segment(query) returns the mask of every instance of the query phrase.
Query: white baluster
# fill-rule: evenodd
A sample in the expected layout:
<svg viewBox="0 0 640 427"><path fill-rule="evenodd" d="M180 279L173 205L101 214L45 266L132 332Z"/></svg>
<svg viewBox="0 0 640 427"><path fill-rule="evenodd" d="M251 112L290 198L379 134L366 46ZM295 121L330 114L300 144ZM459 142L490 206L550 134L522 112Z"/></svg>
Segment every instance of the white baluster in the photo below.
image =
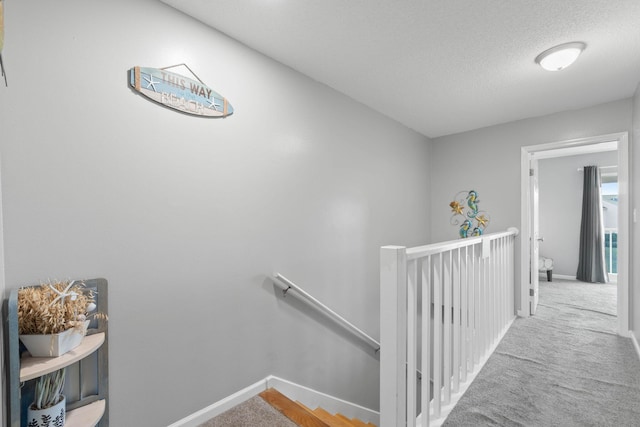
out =
<svg viewBox="0 0 640 427"><path fill-rule="evenodd" d="M418 263L414 260L408 262L408 270L407 277L408 281L407 292L407 406L407 427L415 427L416 423L416 405L417 401L416 384L416 378L417 366L416 362L417 352L417 334L416 330L417 320L417 280L418 275L417 268Z"/></svg>
<svg viewBox="0 0 640 427"><path fill-rule="evenodd" d="M422 376L421 401L422 427L428 427L430 422L431 378L431 362L432 340L431 327L432 323L431 314L431 294L432 290L431 271L431 256L427 256L421 263L422 285L422 356L421 360Z"/></svg>
<svg viewBox="0 0 640 427"><path fill-rule="evenodd" d="M467 353L469 338L468 311L468 291L469 275L468 271L469 261L469 251L468 247L465 247L464 254L461 264L461 325L462 329L461 344L461 354L460 358L461 362L461 380L463 383L467 381L468 359L468 351Z"/></svg>
<svg viewBox="0 0 640 427"><path fill-rule="evenodd" d="M442 400L441 393L442 363L442 307L441 292L443 284L443 254L440 252L435 260L433 281L434 297L434 318L433 322L434 330L434 348L433 355L434 359L433 382L433 393L434 419L440 418L441 413L441 404Z"/></svg>
<svg viewBox="0 0 640 427"><path fill-rule="evenodd" d="M451 350L452 346L451 327L451 312L452 308L451 304L452 292L452 255L451 251L447 251L444 266L444 285L443 289L444 297L444 333L443 348L444 352L443 357L443 374L444 396L444 403L449 404L451 400Z"/></svg>
<svg viewBox="0 0 640 427"><path fill-rule="evenodd" d="M452 391L456 393L459 391L460 379L460 295L461 267L460 250L459 248L455 251L453 267L454 278L453 285L453 369L452 376L453 378Z"/></svg>

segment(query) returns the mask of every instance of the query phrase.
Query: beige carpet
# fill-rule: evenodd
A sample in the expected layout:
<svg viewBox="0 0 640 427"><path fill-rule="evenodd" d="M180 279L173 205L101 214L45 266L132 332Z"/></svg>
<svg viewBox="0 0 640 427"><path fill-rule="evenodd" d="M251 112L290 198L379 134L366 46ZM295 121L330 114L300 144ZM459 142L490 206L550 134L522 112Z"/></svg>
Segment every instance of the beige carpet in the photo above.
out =
<svg viewBox="0 0 640 427"><path fill-rule="evenodd" d="M540 302L536 316L516 319L498 347L445 422L444 426L581 426L640 426L640 362L630 339L616 335L616 284L591 284L556 279L553 283L540 281Z"/></svg>
<svg viewBox="0 0 640 427"><path fill-rule="evenodd" d="M296 427L296 424L291 421L266 402L260 396L256 396L200 425L200 427Z"/></svg>

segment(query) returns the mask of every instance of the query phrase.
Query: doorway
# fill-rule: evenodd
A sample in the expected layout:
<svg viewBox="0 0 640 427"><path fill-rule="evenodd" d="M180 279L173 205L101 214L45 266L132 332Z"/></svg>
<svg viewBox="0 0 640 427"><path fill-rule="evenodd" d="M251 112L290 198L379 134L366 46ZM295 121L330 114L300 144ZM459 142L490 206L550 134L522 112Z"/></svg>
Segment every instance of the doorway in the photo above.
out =
<svg viewBox="0 0 640 427"><path fill-rule="evenodd" d="M537 255L530 256L537 253L538 236L536 234L535 220L537 212L537 186L532 185L532 175L537 181L537 160L607 151L617 150L618 166L618 222L619 232L617 236L617 264L618 276L617 299L618 333L624 336L629 335L629 294L628 289L630 220L629 209L629 155L628 132L614 134L522 147L521 152L521 219L520 260L520 300L518 316L527 317L534 313L538 294L538 276Z"/></svg>

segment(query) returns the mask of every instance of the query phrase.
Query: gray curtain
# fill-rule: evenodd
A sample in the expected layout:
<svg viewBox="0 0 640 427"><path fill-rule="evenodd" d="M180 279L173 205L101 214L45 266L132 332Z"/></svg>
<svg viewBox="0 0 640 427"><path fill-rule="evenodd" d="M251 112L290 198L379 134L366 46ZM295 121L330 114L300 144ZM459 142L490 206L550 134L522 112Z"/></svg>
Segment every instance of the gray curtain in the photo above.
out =
<svg viewBox="0 0 640 427"><path fill-rule="evenodd" d="M577 274L577 279L585 282L599 282L603 283L608 282L608 276L606 270L604 240L604 226L602 210L601 187L600 173L597 166L584 166L584 176L582 210L582 216L580 232L580 237L579 260Z"/></svg>

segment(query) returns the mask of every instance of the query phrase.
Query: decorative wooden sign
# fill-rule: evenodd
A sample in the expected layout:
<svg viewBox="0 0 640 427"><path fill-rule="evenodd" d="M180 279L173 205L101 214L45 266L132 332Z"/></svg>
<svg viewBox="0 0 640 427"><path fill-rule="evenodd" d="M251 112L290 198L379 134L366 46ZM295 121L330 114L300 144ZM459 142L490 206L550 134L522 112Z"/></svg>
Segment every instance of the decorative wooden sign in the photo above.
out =
<svg viewBox="0 0 640 427"><path fill-rule="evenodd" d="M167 107L192 115L210 117L225 117L233 113L233 108L225 98L207 86L199 78L197 81L178 74L172 73L163 69L136 66L130 70L130 86L150 99Z"/></svg>

